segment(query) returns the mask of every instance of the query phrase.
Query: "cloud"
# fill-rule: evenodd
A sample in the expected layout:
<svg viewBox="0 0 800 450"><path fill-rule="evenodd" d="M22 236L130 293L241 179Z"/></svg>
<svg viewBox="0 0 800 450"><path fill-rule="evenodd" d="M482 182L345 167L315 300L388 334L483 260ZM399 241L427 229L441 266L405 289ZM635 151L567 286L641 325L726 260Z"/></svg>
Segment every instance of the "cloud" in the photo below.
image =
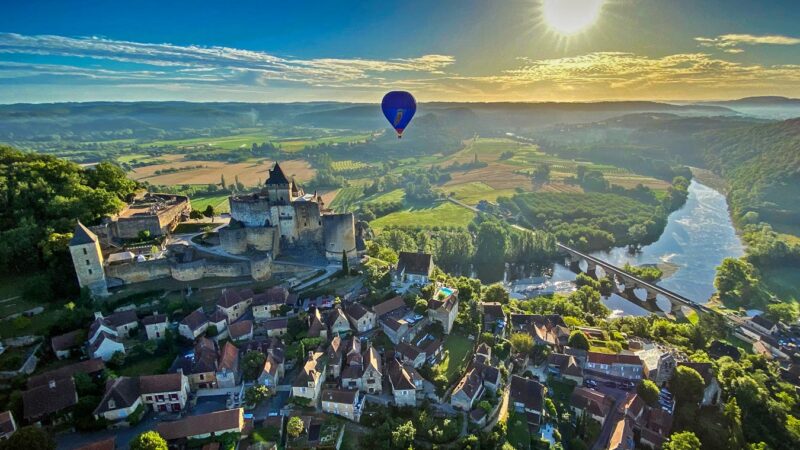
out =
<svg viewBox="0 0 800 450"><path fill-rule="evenodd" d="M780 35L766 35L736 34L724 34L713 38L705 37L697 37L694 39L701 47L710 47L720 49L727 53L741 53L745 51L739 47L742 45L796 45L800 44L800 38Z"/></svg>
<svg viewBox="0 0 800 450"><path fill-rule="evenodd" d="M506 69L483 67L481 74L457 72L453 55L430 54L409 58L374 59L352 58L304 58L278 56L264 52L224 47L185 46L121 41L93 37L31 36L0 32L0 98L20 100L20 88L47 84L59 89L49 89L48 93L73 92L88 85L101 87L111 97L114 88L128 99L132 88L150 98L160 92L166 98L258 101L276 99L303 99L375 100L382 91L393 89L412 90L423 100L507 101L566 100L723 98L738 95L800 95L800 65L763 65L732 61L703 52L676 53L671 55L651 56L627 52L600 52L550 59L519 58ZM736 45L784 42L791 38L742 35L725 35L715 38L697 38L700 43L734 53L743 51ZM93 90L82 89L82 99ZM24 92L37 92L33 87Z"/></svg>
<svg viewBox="0 0 800 450"><path fill-rule="evenodd" d="M440 73L456 61L453 56L432 54L418 57L382 60L358 59L290 59L263 52L216 46L208 47L192 45L182 46L165 43L160 44L113 40L95 37L77 38L49 35L28 36L12 33L0 33L0 53L13 54L44 55L95 59L138 64L187 71L202 71L225 70L258 72L262 78L304 82L341 82L368 78L370 73L393 72L415 72Z"/></svg>

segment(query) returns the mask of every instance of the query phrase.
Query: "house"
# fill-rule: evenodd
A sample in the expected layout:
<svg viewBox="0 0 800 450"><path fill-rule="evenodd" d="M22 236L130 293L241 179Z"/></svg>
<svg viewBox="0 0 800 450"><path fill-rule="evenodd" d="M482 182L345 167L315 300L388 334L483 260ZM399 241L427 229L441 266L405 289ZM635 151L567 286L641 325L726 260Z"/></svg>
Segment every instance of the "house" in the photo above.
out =
<svg viewBox="0 0 800 450"><path fill-rule="evenodd" d="M629 349L642 360L644 367L644 375L659 386L664 386L672 376L677 363L675 351L669 348L650 342L635 341L633 340L629 342Z"/></svg>
<svg viewBox="0 0 800 450"><path fill-rule="evenodd" d="M184 359L185 365L182 369L189 378L190 385L192 390L214 388L218 387L216 377L219 355L214 341L204 337L201 337L195 342L193 355Z"/></svg>
<svg viewBox="0 0 800 450"><path fill-rule="evenodd" d="M236 290L234 289L224 289L217 303L217 309L225 315L229 323L235 322L237 320L245 313L252 303L254 294L251 289Z"/></svg>
<svg viewBox="0 0 800 450"><path fill-rule="evenodd" d="M616 381L625 381L634 383L638 383L643 377L644 371L641 359L636 355L620 353L621 354L610 354L588 351L584 374L611 380Z"/></svg>
<svg viewBox="0 0 800 450"><path fill-rule="evenodd" d="M556 378L562 378L572 380L579 384L583 382L583 371L579 363L574 356L560 353L552 353L547 356L546 364L548 376L552 376Z"/></svg>
<svg viewBox="0 0 800 450"><path fill-rule="evenodd" d="M332 336L341 336L351 332L350 326L350 322L341 308L338 306L326 314L325 321L326 325Z"/></svg>
<svg viewBox="0 0 800 450"><path fill-rule="evenodd" d="M336 379L340 377L343 364L343 340L339 335L333 337L326 351L327 357L327 373L329 378Z"/></svg>
<svg viewBox="0 0 800 450"><path fill-rule="evenodd" d="M369 394L380 394L382 390L382 378L383 380L382 362L380 356L373 346L370 344L364 354L364 371L361 377L361 390Z"/></svg>
<svg viewBox="0 0 800 450"><path fill-rule="evenodd" d="M397 296L372 307L374 312L382 329L389 339L395 344L403 341L407 342L411 340L427 325L428 321L424 316L414 313L405 303L402 297Z"/></svg>
<svg viewBox="0 0 800 450"><path fill-rule="evenodd" d="M103 320L115 330L118 337L122 339L132 337L138 328L138 318L135 310L128 310L124 311L116 312L105 317L100 312L95 312L95 318Z"/></svg>
<svg viewBox="0 0 800 450"><path fill-rule="evenodd" d="M241 320L231 324L228 328L228 332L231 339L234 342L251 340L253 337L253 320Z"/></svg>
<svg viewBox="0 0 800 450"><path fill-rule="evenodd" d="M159 423L155 430L167 441L172 442L184 439L188 441L223 435L229 433L241 433L245 427L244 413L242 408L237 408L200 415L192 416L176 421Z"/></svg>
<svg viewBox="0 0 800 450"><path fill-rule="evenodd" d="M536 345L546 345L552 348L561 349L566 346L571 332L560 315L553 314L549 315L527 314L511 314L510 317L511 326L514 332L519 332L528 334L532 336Z"/></svg>
<svg viewBox="0 0 800 450"><path fill-rule="evenodd" d="M453 325L458 313L458 293L457 289L441 286L436 291L432 299L428 301L428 317L433 322L438 322L442 324L445 334L449 334L452 331Z"/></svg>
<svg viewBox="0 0 800 450"><path fill-rule="evenodd" d="M574 389L570 398L569 405L576 417L582 415L593 419L603 425L606 419L612 411L615 402L613 398L595 390L580 386Z"/></svg>
<svg viewBox="0 0 800 450"><path fill-rule="evenodd" d="M545 396L545 387L537 381L515 375L511 378L509 394L510 401L516 412L526 414L528 424L536 426L540 425L542 421L544 400Z"/></svg>
<svg viewBox="0 0 800 450"><path fill-rule="evenodd" d="M207 335L217 342L226 338L229 336L228 327L229 320L225 313L218 309L208 316L208 326Z"/></svg>
<svg viewBox="0 0 800 450"><path fill-rule="evenodd" d="M432 255L424 253L408 252L400 252L398 256L398 262L392 272L392 276L395 282L402 283L407 283L419 285L424 285L428 283L434 267Z"/></svg>
<svg viewBox="0 0 800 450"><path fill-rule="evenodd" d="M360 390L362 386L362 376L364 372L364 356L362 353L361 340L354 336L344 341L343 352L343 367L341 371L341 386L347 389L353 389Z"/></svg>
<svg viewBox="0 0 800 450"><path fill-rule="evenodd" d="M220 351L216 374L217 387L222 388L230 388L234 387L238 384L239 364L239 351L237 347L230 342L226 342Z"/></svg>
<svg viewBox="0 0 800 450"><path fill-rule="evenodd" d="M92 359L76 363L70 364L51 371L29 377L27 381L27 385L28 389L45 385L54 380L62 380L71 378L75 375L80 373L88 375L92 378L97 379L102 373L106 367L104 363L101 359Z"/></svg>
<svg viewBox="0 0 800 450"><path fill-rule="evenodd" d="M635 444L633 427L631 421L624 417L617 421L612 430L608 445L605 449L612 450L633 450L636 448Z"/></svg>
<svg viewBox="0 0 800 450"><path fill-rule="evenodd" d="M283 306L292 305L296 302L297 298L284 287L280 286L276 286L268 289L265 293L253 295L252 310L255 322L261 322L275 316Z"/></svg>
<svg viewBox="0 0 800 450"><path fill-rule="evenodd" d="M81 330L75 330L68 333L52 337L51 342L51 346L54 353L58 359L64 359L69 358L74 350L80 348L85 333Z"/></svg>
<svg viewBox="0 0 800 450"><path fill-rule="evenodd" d="M156 340L164 338L169 324L168 318L166 314L159 314L156 312L142 319L142 324L144 325L148 341L149 340Z"/></svg>
<svg viewBox="0 0 800 450"><path fill-rule="evenodd" d="M422 367L426 360L426 355L424 351L415 345L404 342L401 342L395 346L395 356L399 358L404 363L410 365L416 369Z"/></svg>
<svg viewBox="0 0 800 450"><path fill-rule="evenodd" d="M616 423L610 440L611 444L609 448L622 449L634 449L636 444L636 436L639 436L639 444L653 448L660 448L670 434L673 420L672 414L666 411L659 406L649 407L636 393L629 393L619 404L618 411L622 413L622 418Z"/></svg>
<svg viewBox="0 0 800 450"><path fill-rule="evenodd" d="M432 365L436 363L440 360L444 348L443 343L443 339L439 338L435 338L424 342L423 352L425 353L427 362Z"/></svg>
<svg viewBox="0 0 800 450"><path fill-rule="evenodd" d="M114 426L123 425L129 425L128 419L138 410L143 410L139 386L139 379L135 377L119 377L119 378L108 380L104 395L93 413L96 419L104 419Z"/></svg>
<svg viewBox="0 0 800 450"><path fill-rule="evenodd" d="M209 323L206 315L201 308L199 308L186 316L179 324L178 330L180 335L189 340L193 341L206 332L209 325Z"/></svg>
<svg viewBox="0 0 800 450"><path fill-rule="evenodd" d="M316 405L322 390L322 384L326 375L326 363L323 352L314 352L310 352L304 365L301 369L292 386L292 396L306 398L310 400L311 405Z"/></svg>
<svg viewBox="0 0 800 450"><path fill-rule="evenodd" d="M771 335L763 335L753 343L753 349L754 353L762 354L769 359L777 358L778 359L789 360L789 355L786 349L782 346L776 338Z"/></svg>
<svg viewBox="0 0 800 450"><path fill-rule="evenodd" d="M369 310L359 303L352 303L345 308L345 313L356 333L363 333L375 328L377 323L377 317L375 313Z"/></svg>
<svg viewBox="0 0 800 450"><path fill-rule="evenodd" d="M452 393L450 402L453 407L465 411L472 409L474 403L480 399L484 392L483 380L476 369L470 368L454 389Z"/></svg>
<svg viewBox="0 0 800 450"><path fill-rule="evenodd" d="M65 379L51 380L46 384L34 387L22 392L23 412L23 417L25 421L31 424L44 421L54 423L59 421L57 415L66 413L70 414L65 411L78 403L78 396L73 378L70 377Z"/></svg>
<svg viewBox="0 0 800 450"><path fill-rule="evenodd" d="M0 412L0 441L10 438L17 430L17 425L14 419L13 414L9 411Z"/></svg>
<svg viewBox="0 0 800 450"><path fill-rule="evenodd" d="M715 340L709 345L708 350L709 356L713 359L718 359L724 356L729 356L735 361L739 361L741 358L741 352L738 347L719 340Z"/></svg>
<svg viewBox="0 0 800 450"><path fill-rule="evenodd" d="M273 387L278 385L280 380L284 375L284 366L283 359L277 358L270 354L268 354L261 372L258 378L258 382L264 386Z"/></svg>
<svg viewBox="0 0 800 450"><path fill-rule="evenodd" d="M322 316L320 309L312 306L309 310L308 320L309 328L307 333L309 337L318 337L323 339L327 339L328 335L328 331L327 326Z"/></svg>
<svg viewBox="0 0 800 450"><path fill-rule="evenodd" d="M682 366L689 367L697 371L703 378L705 385L701 406L718 405L721 399L722 389L713 370L713 366L711 363L693 362L680 362L677 366Z"/></svg>
<svg viewBox="0 0 800 450"><path fill-rule="evenodd" d="M278 317L280 318L269 319L264 322L264 327L266 330L267 336L272 337L280 337L285 335L288 331L288 318L284 317Z"/></svg>
<svg viewBox="0 0 800 450"><path fill-rule="evenodd" d="M376 305L372 307L372 311L376 316L379 319L392 313L403 309L407 307L402 297L400 296L396 296L392 298Z"/></svg>
<svg viewBox="0 0 800 450"><path fill-rule="evenodd" d="M776 323L768 319L763 315L757 315L746 319L744 323L745 327L752 329L762 334L772 335L776 332L778 328Z"/></svg>
<svg viewBox="0 0 800 450"><path fill-rule="evenodd" d="M395 406L416 406L417 393L423 390L423 379L419 373L411 366L407 364L403 364L395 358L390 358L386 366L386 372L388 377L394 400Z"/></svg>
<svg viewBox="0 0 800 450"><path fill-rule="evenodd" d="M480 309L483 314L483 330L497 336L504 337L506 333L507 323L507 319L500 303L496 302L485 302L480 304Z"/></svg>
<svg viewBox="0 0 800 450"><path fill-rule="evenodd" d="M478 361L477 358L473 362L473 366L481 378L484 387L493 392L497 392L498 389L501 382L501 375L499 370L495 367L489 364Z"/></svg>
<svg viewBox="0 0 800 450"><path fill-rule="evenodd" d="M139 390L144 404L150 407L156 412L176 412L185 410L188 399L190 389L188 377L180 373L175 373L145 376L139 377Z"/></svg>
<svg viewBox="0 0 800 450"><path fill-rule="evenodd" d="M118 352L125 353L125 345L118 341L116 336L108 333L104 331L100 331L95 337L94 341L90 341L89 348L89 353L92 358L99 358L107 362Z"/></svg>
<svg viewBox="0 0 800 450"><path fill-rule="evenodd" d="M359 422L365 397L360 398L359 391L339 389L324 389L321 394L322 408L324 412L341 416L355 422Z"/></svg>

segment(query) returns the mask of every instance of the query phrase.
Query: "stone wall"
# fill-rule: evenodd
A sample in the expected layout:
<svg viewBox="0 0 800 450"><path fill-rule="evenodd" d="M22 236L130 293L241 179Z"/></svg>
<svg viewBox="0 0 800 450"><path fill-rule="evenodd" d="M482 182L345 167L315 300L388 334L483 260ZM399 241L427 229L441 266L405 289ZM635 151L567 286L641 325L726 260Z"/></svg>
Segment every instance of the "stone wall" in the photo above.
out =
<svg viewBox="0 0 800 450"><path fill-rule="evenodd" d="M171 277L170 264L167 259L159 259L157 260L151 260L140 262L131 262L106 266L106 275L110 278L117 278L121 280L126 284L153 280L163 278Z"/></svg>
<svg viewBox="0 0 800 450"><path fill-rule="evenodd" d="M247 228L234 228L227 226L220 229L218 233L221 247L225 251L232 254L241 254L246 252L248 243L247 235L248 235Z"/></svg>
<svg viewBox="0 0 800 450"><path fill-rule="evenodd" d="M268 199L264 196L258 194L254 194L250 196L229 197L229 202L232 218L242 223L247 227L257 227L270 225L270 208Z"/></svg>
<svg viewBox="0 0 800 450"><path fill-rule="evenodd" d="M357 258L355 239L355 234L354 217L352 213L345 213L343 214L328 214L322 216L322 220L324 232L324 238L325 254L328 259L334 261L341 260L342 252L346 251L349 258Z"/></svg>
<svg viewBox="0 0 800 450"><path fill-rule="evenodd" d="M250 263L250 267L251 273L252 278L257 281L266 280L270 278L272 274L272 259L268 253L262 256L257 258L253 258Z"/></svg>

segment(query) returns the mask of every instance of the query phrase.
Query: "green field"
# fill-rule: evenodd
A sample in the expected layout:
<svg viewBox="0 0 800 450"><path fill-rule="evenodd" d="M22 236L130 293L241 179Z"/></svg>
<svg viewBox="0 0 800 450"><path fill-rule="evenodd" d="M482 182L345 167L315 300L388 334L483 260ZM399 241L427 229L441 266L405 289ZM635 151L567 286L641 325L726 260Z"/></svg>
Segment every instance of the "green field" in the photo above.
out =
<svg viewBox="0 0 800 450"><path fill-rule="evenodd" d="M370 167L370 165L366 163L358 161L348 160L344 160L340 161L335 161L331 163L331 168L334 172L349 171L363 169Z"/></svg>
<svg viewBox="0 0 800 450"><path fill-rule="evenodd" d="M452 194L454 198L471 205L474 205L483 200L495 202L498 197L503 196L511 197L515 194L515 190L511 189L495 189L488 185L482 182L472 182L458 185L440 187L441 191L448 195Z"/></svg>
<svg viewBox="0 0 800 450"><path fill-rule="evenodd" d="M334 210L338 212L346 212L351 211L355 204L363 198L363 190L359 187L347 187L339 190L336 196L329 206Z"/></svg>
<svg viewBox="0 0 800 450"><path fill-rule="evenodd" d="M396 190L389 191L376 196L364 199L364 203L371 203L392 202L403 201L405 198L405 191L402 189L394 189Z"/></svg>
<svg viewBox="0 0 800 450"><path fill-rule="evenodd" d="M800 302L800 270L790 267L782 267L780 268L765 268L761 270L762 279L769 291L781 300L785 302Z"/></svg>
<svg viewBox="0 0 800 450"><path fill-rule="evenodd" d="M466 359L473 347L473 341L469 340L467 336L458 333L454 333L447 336L443 345L448 354L439 364L436 369L444 373L450 383L455 382L461 375L461 373L467 363Z"/></svg>
<svg viewBox="0 0 800 450"><path fill-rule="evenodd" d="M191 205L193 210L204 211L209 204L214 208L216 213L229 212L228 194L218 194L220 195L196 196L191 198Z"/></svg>
<svg viewBox="0 0 800 450"><path fill-rule="evenodd" d="M392 226L403 227L413 227L417 226L424 227L460 227L465 228L473 219L475 215L472 211L449 202L443 202L436 206L429 208L411 208L389 214L373 221L370 224L374 230L379 231L384 228Z"/></svg>
<svg viewBox="0 0 800 450"><path fill-rule="evenodd" d="M168 353L166 354L160 354L151 356L129 364L126 363L117 373L121 376L134 376L149 375L165 373L169 368L176 356L174 353Z"/></svg>

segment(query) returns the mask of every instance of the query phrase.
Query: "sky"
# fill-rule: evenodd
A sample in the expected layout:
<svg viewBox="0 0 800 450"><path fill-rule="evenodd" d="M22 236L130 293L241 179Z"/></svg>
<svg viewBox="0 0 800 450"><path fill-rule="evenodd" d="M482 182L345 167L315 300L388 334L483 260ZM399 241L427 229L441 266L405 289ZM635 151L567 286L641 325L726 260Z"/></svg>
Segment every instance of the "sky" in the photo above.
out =
<svg viewBox="0 0 800 450"><path fill-rule="evenodd" d="M61 0L4 1L0 18L0 103L36 102L168 100L282 102L323 100L377 102L388 90L409 90L420 101L563 101L648 100L679 101L716 100L765 95L800 96L800 0L412 0L393 2L366 0L291 1Z"/></svg>

